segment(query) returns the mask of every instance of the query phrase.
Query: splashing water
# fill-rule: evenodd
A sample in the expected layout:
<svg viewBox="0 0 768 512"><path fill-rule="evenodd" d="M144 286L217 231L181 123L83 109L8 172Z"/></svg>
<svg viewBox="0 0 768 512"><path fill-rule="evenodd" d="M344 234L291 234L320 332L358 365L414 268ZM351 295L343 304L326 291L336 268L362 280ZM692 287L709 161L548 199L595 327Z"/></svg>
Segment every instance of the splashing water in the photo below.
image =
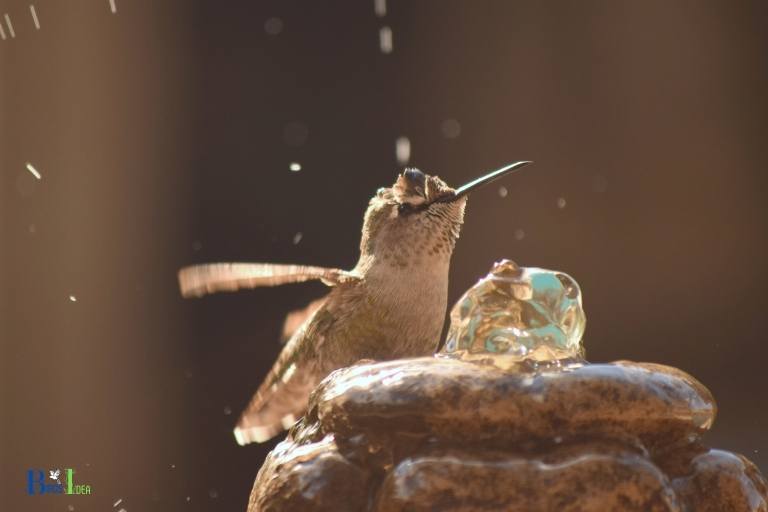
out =
<svg viewBox="0 0 768 512"><path fill-rule="evenodd" d="M379 17L383 17L387 14L387 9L386 0L374 0L374 8L375 14Z"/></svg>
<svg viewBox="0 0 768 512"><path fill-rule="evenodd" d="M275 17L271 17L265 21L264 25L264 29L267 34L271 36L279 35L282 31L284 26L282 19Z"/></svg>
<svg viewBox="0 0 768 512"><path fill-rule="evenodd" d="M558 366L562 360L581 361L584 353L581 340L586 324L579 286L571 277L563 273L544 269L519 267L511 260L502 260L494 265L490 273L464 294L451 311L451 324L445 346L441 351L441 355L463 359L487 361L506 369L521 368L527 366L537 367L542 364Z"/></svg>
<svg viewBox="0 0 768 512"><path fill-rule="evenodd" d="M30 4L30 10L34 25L38 31L40 29L40 25L35 8L33 4Z"/></svg>
<svg viewBox="0 0 768 512"><path fill-rule="evenodd" d="M393 37L391 27L385 26L380 28L379 35L379 43L381 52L385 54L390 54L393 50Z"/></svg>
<svg viewBox="0 0 768 512"><path fill-rule="evenodd" d="M403 165L407 164L409 162L411 154L411 145L410 140L406 137L402 136L397 138L395 142L395 147L396 157L398 164Z"/></svg>
<svg viewBox="0 0 768 512"><path fill-rule="evenodd" d="M444 137L450 139L456 138L460 135L461 131L461 126L459 122L455 119L447 119L442 122L441 127L441 131Z"/></svg>
<svg viewBox="0 0 768 512"><path fill-rule="evenodd" d="M11 38L15 38L15 32L10 18L7 12L4 16L8 29L9 35L10 33Z"/></svg>
<svg viewBox="0 0 768 512"><path fill-rule="evenodd" d="M37 180L41 180L42 178L41 174L37 170L31 163L27 162L25 166L27 169Z"/></svg>

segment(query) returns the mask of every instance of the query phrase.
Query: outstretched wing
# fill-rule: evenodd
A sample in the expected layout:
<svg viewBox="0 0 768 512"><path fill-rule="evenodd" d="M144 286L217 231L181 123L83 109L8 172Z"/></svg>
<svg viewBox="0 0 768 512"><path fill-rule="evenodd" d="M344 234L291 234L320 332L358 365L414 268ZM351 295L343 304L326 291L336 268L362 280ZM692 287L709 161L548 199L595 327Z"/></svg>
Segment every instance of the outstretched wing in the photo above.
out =
<svg viewBox="0 0 768 512"><path fill-rule="evenodd" d="M321 280L330 287L342 282L359 279L355 274L339 269L310 266L263 263L215 263L190 266L180 270L178 275L181 292L184 297L201 297L210 293L268 286L275 286L312 280Z"/></svg>
<svg viewBox="0 0 768 512"><path fill-rule="evenodd" d="M253 442L263 442L273 437L289 427L304 414L310 393L331 370L319 354L327 338L333 335L333 329L338 316L333 309L338 307L339 295L345 295L353 291L337 288L332 291L295 332L282 351L277 360L248 405L242 413L234 432L237 442L242 445Z"/></svg>
<svg viewBox="0 0 768 512"><path fill-rule="evenodd" d="M333 319L321 306L297 330L282 351L277 360L248 405L242 413L234 432L237 442L242 445L254 442L263 443L288 428L302 416L306 407L309 394L325 375L317 367L317 358L312 353L318 345L322 345L324 335Z"/></svg>
<svg viewBox="0 0 768 512"><path fill-rule="evenodd" d="M302 367L293 375L289 375L285 382L281 381L271 384L269 388L262 386L242 413L237 425L234 430L234 435L238 444L243 445L255 442L262 443L290 428L304 413L310 393L322 379L322 375L315 372L313 368Z"/></svg>

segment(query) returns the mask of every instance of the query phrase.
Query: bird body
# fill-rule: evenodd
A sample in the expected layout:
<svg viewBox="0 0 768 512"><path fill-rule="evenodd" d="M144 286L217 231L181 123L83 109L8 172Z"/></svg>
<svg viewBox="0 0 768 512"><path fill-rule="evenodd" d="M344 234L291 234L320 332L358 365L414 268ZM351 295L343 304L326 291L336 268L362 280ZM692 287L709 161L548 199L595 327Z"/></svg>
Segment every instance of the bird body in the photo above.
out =
<svg viewBox="0 0 768 512"><path fill-rule="evenodd" d="M364 218L359 261L352 271L285 265L263 264L217 264L188 267L180 272L180 285L185 296L256 286L268 286L319 278L333 288L324 300L315 304L305 320L291 335L276 362L241 416L235 431L235 437L240 444L265 441L292 425L305 409L309 393L329 373L363 359L384 360L433 354L439 342L447 306L448 276L451 256L462 225L467 191L485 182L476 179L468 188L452 189L436 176L428 176L415 169L406 169L391 188L381 188L370 202ZM521 162L490 174L487 181L521 166Z"/></svg>

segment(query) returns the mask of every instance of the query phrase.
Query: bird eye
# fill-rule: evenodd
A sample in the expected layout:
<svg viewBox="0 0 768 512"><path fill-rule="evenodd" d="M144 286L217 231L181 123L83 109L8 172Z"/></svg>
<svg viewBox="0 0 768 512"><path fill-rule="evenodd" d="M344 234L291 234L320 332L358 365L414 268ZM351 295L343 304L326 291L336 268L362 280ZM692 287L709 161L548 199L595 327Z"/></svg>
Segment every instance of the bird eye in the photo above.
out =
<svg viewBox="0 0 768 512"><path fill-rule="evenodd" d="M416 210L415 209L411 204L407 203L400 203L398 206L398 214L403 215L411 213Z"/></svg>
<svg viewBox="0 0 768 512"><path fill-rule="evenodd" d="M425 174L421 171L417 169L413 168L407 168L403 174L406 179L414 185L419 187L423 190L425 186L426 178Z"/></svg>

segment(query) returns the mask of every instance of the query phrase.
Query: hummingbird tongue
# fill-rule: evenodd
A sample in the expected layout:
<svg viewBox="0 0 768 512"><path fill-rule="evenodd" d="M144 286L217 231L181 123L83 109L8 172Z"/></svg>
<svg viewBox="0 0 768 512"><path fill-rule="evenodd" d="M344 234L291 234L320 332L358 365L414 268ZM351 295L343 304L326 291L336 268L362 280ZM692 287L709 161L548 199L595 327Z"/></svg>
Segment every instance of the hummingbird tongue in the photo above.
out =
<svg viewBox="0 0 768 512"><path fill-rule="evenodd" d="M446 197L444 201L453 201L466 195L473 190L488 184L529 164L533 162L530 161L520 161L502 167L472 181L463 185L455 190L454 194Z"/></svg>

